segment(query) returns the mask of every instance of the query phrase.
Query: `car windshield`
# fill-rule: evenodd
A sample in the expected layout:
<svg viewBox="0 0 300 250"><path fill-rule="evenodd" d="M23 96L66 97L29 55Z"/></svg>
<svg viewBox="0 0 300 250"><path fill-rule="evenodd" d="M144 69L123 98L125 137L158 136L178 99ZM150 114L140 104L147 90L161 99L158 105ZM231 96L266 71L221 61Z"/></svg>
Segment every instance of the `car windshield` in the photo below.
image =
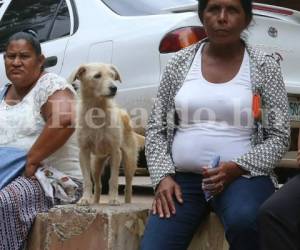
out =
<svg viewBox="0 0 300 250"><path fill-rule="evenodd" d="M272 5L274 5L287 8L293 9L299 11L300 11L300 1L298 0L257 0L254 2L260 3Z"/></svg>
<svg viewBox="0 0 300 250"><path fill-rule="evenodd" d="M197 3L197 0L137 0L139 1L133 0L102 0L108 7L118 14L124 16L128 16L149 15L153 15L161 13L164 9L166 9L179 6L188 5Z"/></svg>
<svg viewBox="0 0 300 250"><path fill-rule="evenodd" d="M108 7L116 13L123 16L153 15L159 14L165 9L173 8L179 6L189 5L197 3L197 0L136 0L102 0ZM300 0L257 0L254 2L260 3L279 6L296 10L300 11Z"/></svg>

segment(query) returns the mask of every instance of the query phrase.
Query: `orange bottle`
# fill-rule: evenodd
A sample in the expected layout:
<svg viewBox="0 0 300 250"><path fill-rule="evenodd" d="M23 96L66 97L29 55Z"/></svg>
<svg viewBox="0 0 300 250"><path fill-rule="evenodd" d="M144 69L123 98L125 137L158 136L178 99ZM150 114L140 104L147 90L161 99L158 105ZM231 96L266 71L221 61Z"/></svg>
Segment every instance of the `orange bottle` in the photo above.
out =
<svg viewBox="0 0 300 250"><path fill-rule="evenodd" d="M252 105L252 113L255 120L256 121L262 120L261 119L262 114L261 107L261 97L259 93L255 93L253 96Z"/></svg>

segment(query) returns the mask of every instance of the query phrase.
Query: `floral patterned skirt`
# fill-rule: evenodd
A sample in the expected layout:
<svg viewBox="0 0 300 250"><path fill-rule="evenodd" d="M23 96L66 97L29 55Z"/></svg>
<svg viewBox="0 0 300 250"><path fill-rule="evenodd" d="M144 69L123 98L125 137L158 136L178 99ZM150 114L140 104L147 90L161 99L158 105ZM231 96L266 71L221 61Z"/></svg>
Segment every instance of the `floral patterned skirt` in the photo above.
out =
<svg viewBox="0 0 300 250"><path fill-rule="evenodd" d="M0 250L15 250L24 249L25 247L27 237L35 218L38 213L43 212L47 212L53 205L52 200L46 197L38 181L23 177L19 177L0 191Z"/></svg>

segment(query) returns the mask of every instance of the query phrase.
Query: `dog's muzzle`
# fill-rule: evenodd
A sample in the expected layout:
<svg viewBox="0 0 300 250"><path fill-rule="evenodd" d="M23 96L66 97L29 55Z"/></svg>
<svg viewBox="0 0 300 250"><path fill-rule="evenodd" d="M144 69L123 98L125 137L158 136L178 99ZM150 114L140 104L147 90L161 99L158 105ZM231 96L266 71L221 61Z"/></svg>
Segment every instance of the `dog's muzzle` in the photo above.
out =
<svg viewBox="0 0 300 250"><path fill-rule="evenodd" d="M115 86L111 86L109 87L110 95L111 96L115 96L117 92L117 87Z"/></svg>

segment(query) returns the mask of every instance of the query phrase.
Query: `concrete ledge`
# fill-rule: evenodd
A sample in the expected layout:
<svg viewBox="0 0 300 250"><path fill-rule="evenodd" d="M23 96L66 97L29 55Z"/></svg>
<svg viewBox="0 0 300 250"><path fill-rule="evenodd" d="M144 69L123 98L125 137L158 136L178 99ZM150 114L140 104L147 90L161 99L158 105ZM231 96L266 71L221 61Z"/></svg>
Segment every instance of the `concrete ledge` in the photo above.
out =
<svg viewBox="0 0 300 250"><path fill-rule="evenodd" d="M42 213L37 216L31 233L29 239L27 249L32 250L138 250L148 216L149 208L149 204L123 204L119 206L111 206L103 204L95 206L87 207L72 205L60 206L53 208L47 213ZM223 227L217 217L214 213L210 213L205 222L200 226L193 239L188 250L228 250L228 245L224 236L224 232Z"/></svg>
<svg viewBox="0 0 300 250"><path fill-rule="evenodd" d="M139 248L139 243L143 233L146 220L148 216L148 209L147 205L137 204L123 204L119 206L98 205L100 206L83 207L72 205L62 206L53 208L47 213L42 213L37 216L31 233L29 239L27 249L32 250L110 250L119 250L123 249L134 250Z"/></svg>

